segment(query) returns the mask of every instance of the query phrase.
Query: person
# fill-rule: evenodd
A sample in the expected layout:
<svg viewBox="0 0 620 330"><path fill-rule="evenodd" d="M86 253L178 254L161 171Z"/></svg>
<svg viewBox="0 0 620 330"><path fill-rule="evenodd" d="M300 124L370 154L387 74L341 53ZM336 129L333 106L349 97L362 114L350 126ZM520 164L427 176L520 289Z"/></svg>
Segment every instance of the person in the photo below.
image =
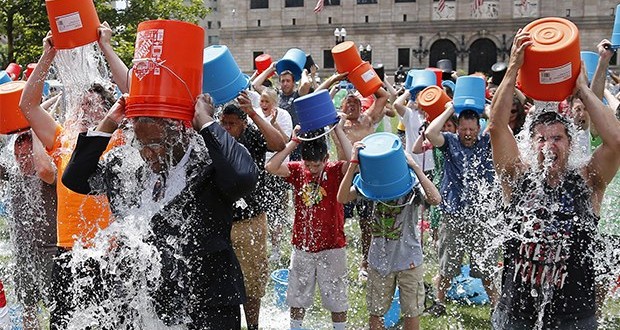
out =
<svg viewBox="0 0 620 330"><path fill-rule="evenodd" d="M115 101L113 93L99 83L93 83L87 91L72 91L80 102L78 109L74 109L61 126L40 104L44 80L57 53L52 41L50 32L43 41L43 53L37 65L26 84L19 105L21 110L36 135L50 154L57 169L57 178L61 177L69 160L78 130L85 129L105 116L106 111ZM71 251L76 243L87 248L99 229L106 228L111 220L111 212L106 197L84 196L73 193L59 181L56 186L58 202L57 213L57 242L58 250L52 272L51 295L52 305L50 323L51 329L65 329L75 307L75 300L80 295L71 289L75 279L81 275L71 273ZM95 292L98 286L94 285L92 292L83 292L83 296L97 297L101 295ZM115 137L115 143L120 141Z"/></svg>
<svg viewBox="0 0 620 330"><path fill-rule="evenodd" d="M492 271L496 261L496 256L487 250L483 240L488 230L485 225L492 216L488 211L493 178L493 172L488 135L479 135L480 131L479 116L475 111L468 109L463 110L458 117L457 133L440 132L444 125L454 114L454 107L449 101L444 112L430 123L426 131L426 137L434 147L439 148L444 156L443 176L441 184L442 201L440 207L442 214L442 220L439 230L438 252L440 261L439 282L437 293L437 302L426 311L432 315L439 316L445 314L445 298L452 279L459 274L464 255L469 252L471 267L471 276L481 278L492 303L495 304L495 290L492 285Z"/></svg>
<svg viewBox="0 0 620 330"><path fill-rule="evenodd" d="M442 200L438 190L408 154L406 154L408 166L415 172L421 186L415 186L404 196L394 200L379 202L374 210L372 239L368 257L369 273L367 288L367 308L370 314L369 325L371 330L377 330L384 329L383 315L389 310L396 285L399 287L400 306L401 313L404 317L404 330L420 329L419 318L424 309L424 300L425 296L423 279L424 271L422 247L417 226L419 200L422 195L430 204L437 205ZM357 172L359 160L359 150L365 146L362 142L356 142L353 147L352 158L338 191L338 202L343 203L355 200L359 194L356 187L352 186L353 175Z"/></svg>
<svg viewBox="0 0 620 330"><path fill-rule="evenodd" d="M153 235L144 239L159 251L161 262L161 283L151 291L157 314L166 325L186 324L189 329L240 329L240 304L246 303L246 294L241 269L231 243L233 203L253 190L258 178L258 171L249 153L213 119L214 109L210 96L203 94L197 98L192 125L194 132L183 121L165 118L135 117L132 121L137 150L143 161L137 170L127 173L128 169L135 167L124 159L121 148L113 149L104 160L99 160L110 141L110 137L124 117L125 105L124 98L119 99L94 131L81 133L62 180L67 187L80 194L95 194L107 196L118 220L132 210L138 209L145 199L161 206L147 216Z"/></svg>
<svg viewBox="0 0 620 330"><path fill-rule="evenodd" d="M8 182L8 187L10 199L10 236L14 249L15 262L14 279L16 286L17 300L23 307L23 327L28 330L41 329L37 316L39 303L43 302L45 306L49 306L49 289L53 259L56 253L56 187L55 183L56 169L43 147L31 130L14 135L12 146L13 155L10 162L0 165L0 170L3 181Z"/></svg>
<svg viewBox="0 0 620 330"><path fill-rule="evenodd" d="M575 142L571 125L566 118L555 111L538 110L529 124L529 144L521 151L508 127L510 105L518 71L525 61L525 49L533 44L530 34L519 29L514 39L507 73L494 98L489 126L495 169L501 181L504 204L502 213L510 230L504 245L504 265L501 296L492 317L493 329L553 328L562 329L596 329L595 267L593 258L594 237L602 200L606 187L620 167L620 124L589 88L583 63L575 83L574 96L583 102L593 124L597 127L602 143L583 167L575 167L570 164L571 146Z"/></svg>
<svg viewBox="0 0 620 330"><path fill-rule="evenodd" d="M286 299L290 309L290 317L291 329L301 329L305 312L312 304L317 282L321 293L321 300L324 307L331 312L332 322L335 330L345 330L348 309L346 276L347 270L344 227L344 213L342 205L336 201L338 188L346 170L346 161L328 161L329 157L326 142L321 138L301 143L302 161L283 161L301 142L296 136L297 126L290 141L283 150L275 154L267 163L265 167L268 172L282 177L293 186L295 207L292 242L293 248L291 258L289 280ZM342 118L334 129L343 146L346 159L350 159L351 146L342 129L344 122Z"/></svg>
<svg viewBox="0 0 620 330"><path fill-rule="evenodd" d="M247 148L259 170L259 182L254 190L249 194L242 197L234 203L233 222L231 237L234 251L240 263L245 285L247 298L244 308L248 330L257 330L258 328L261 299L264 295L268 276L268 263L266 246L267 236L267 222L265 207L267 201L263 199L264 193L264 173L265 155L267 151L279 151L285 148L285 140L278 130L254 111L251 101L246 92L241 92L237 99L239 106L232 104L227 105L223 110L220 117L220 124L239 143ZM247 117L251 118L257 129L252 125L248 125Z"/></svg>

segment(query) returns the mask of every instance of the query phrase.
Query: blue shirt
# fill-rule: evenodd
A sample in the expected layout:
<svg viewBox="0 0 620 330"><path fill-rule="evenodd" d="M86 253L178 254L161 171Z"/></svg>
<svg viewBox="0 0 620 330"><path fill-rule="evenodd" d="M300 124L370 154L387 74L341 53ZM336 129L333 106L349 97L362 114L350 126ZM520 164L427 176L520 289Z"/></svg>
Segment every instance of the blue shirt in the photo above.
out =
<svg viewBox="0 0 620 330"><path fill-rule="evenodd" d="M444 145L439 148L442 152L444 156L444 173L442 178L440 191L442 196L442 201L440 208L445 212L455 216L468 214L467 208L471 207L475 207L483 201L484 196L489 196L483 194L490 191L492 185L494 174L494 170L492 160L489 135L482 135L478 137L478 141L471 147L466 147L461 143L457 134L446 132L441 133L445 140Z"/></svg>

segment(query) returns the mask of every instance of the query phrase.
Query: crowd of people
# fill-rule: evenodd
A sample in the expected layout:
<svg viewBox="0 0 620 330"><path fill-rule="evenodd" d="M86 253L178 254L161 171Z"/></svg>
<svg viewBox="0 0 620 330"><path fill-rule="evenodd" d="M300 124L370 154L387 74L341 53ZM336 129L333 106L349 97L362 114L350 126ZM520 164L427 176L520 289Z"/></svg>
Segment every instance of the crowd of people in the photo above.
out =
<svg viewBox="0 0 620 330"><path fill-rule="evenodd" d="M369 328L384 329L383 319L398 286L404 329L419 329L421 315L445 316L447 291L468 256L472 276L481 279L490 298L492 329L596 329L602 306L620 272L620 221L617 204L609 206L605 189L618 193L620 157L620 99L613 93L619 83L606 75L613 52L605 39L598 46L599 62L591 82L582 67L571 96L554 108L534 102L515 87L518 72L532 43L529 33L517 31L503 80L487 79L488 104L482 113L467 109L456 114L452 102L431 123L416 101L416 91L392 85L388 80L369 98L342 87L348 73L335 73L317 84L316 67L304 71L298 83L290 70L275 74L275 64L251 77L251 87L223 106L216 107L208 93L196 97L192 122L168 118L126 115L130 71L111 48L112 29L104 22L99 29L99 47L111 71L111 83L93 83L85 92L68 89L42 103L42 87L57 54L51 34L43 40L43 53L24 90L19 107L32 128L9 139L10 162L0 164L11 198L12 239L16 248L16 292L24 310L24 329L40 329L37 309L42 300L50 311L50 329L97 326L106 329L137 329L150 327L128 297L110 284L126 283L131 264L114 264L105 256L130 247L132 243L113 236L102 249L100 236L116 223L137 215L149 228L141 239L151 248L154 268L147 290L149 305L163 328L181 326L191 329L240 329L242 305L248 330L257 329L270 267L282 259L281 240L292 240L286 301L290 309L290 329L302 329L306 310L314 304L316 285L335 330L346 329L348 309L348 273L354 270L365 285ZM417 183L404 195L384 202L368 197L353 184L366 138L383 127L385 117L399 117L406 162ZM327 89L341 112L332 132L301 132L294 99ZM422 218L431 219L431 235L439 260L438 274L433 274L437 300L426 307L425 270ZM347 262L345 219L356 219L361 229L362 263L353 270ZM63 117L52 111L60 98L76 93L79 100ZM83 319L82 306L105 301L99 315ZM105 251L75 265L76 251ZM101 315L114 312L121 316L110 320ZM444 79L456 79L457 73L448 71ZM290 199L294 216L288 215ZM443 89L452 96L450 84Z"/></svg>

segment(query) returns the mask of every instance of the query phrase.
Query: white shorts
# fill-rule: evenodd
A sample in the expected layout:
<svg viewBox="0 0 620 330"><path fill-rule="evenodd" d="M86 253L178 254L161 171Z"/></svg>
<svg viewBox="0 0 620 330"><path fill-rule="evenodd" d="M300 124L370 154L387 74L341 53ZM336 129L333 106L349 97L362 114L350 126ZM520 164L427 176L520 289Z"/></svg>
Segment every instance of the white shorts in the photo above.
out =
<svg viewBox="0 0 620 330"><path fill-rule="evenodd" d="M305 252L294 248L291 257L291 262L289 274L289 282L287 292L287 301L288 305L294 308L308 308L312 306L315 292L315 284L318 282L323 307L331 312L346 312L349 308L347 296L347 269L346 252L345 248L341 248L322 251L314 253Z"/></svg>

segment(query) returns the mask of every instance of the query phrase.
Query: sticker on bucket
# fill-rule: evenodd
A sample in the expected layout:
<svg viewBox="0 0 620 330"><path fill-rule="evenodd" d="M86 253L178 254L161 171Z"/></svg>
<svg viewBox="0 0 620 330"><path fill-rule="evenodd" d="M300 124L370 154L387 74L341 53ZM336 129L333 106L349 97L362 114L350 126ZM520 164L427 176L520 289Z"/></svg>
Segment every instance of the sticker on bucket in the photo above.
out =
<svg viewBox="0 0 620 330"><path fill-rule="evenodd" d="M161 58L163 51L164 29L153 29L147 30L139 31L136 37L136 46L134 54L134 62L133 71L139 81L141 80L152 71L154 75L160 75L160 69L156 64Z"/></svg>
<svg viewBox="0 0 620 330"><path fill-rule="evenodd" d="M376 74L374 70L372 68L366 72L361 76L365 83L366 83L373 79Z"/></svg>
<svg viewBox="0 0 620 330"><path fill-rule="evenodd" d="M56 17L55 19L58 30L60 33L67 32L79 29L83 27L79 12L72 13Z"/></svg>
<svg viewBox="0 0 620 330"><path fill-rule="evenodd" d="M572 77L572 63L570 62L559 67L551 68L540 68L539 71L540 84L554 84L562 82L567 80Z"/></svg>

